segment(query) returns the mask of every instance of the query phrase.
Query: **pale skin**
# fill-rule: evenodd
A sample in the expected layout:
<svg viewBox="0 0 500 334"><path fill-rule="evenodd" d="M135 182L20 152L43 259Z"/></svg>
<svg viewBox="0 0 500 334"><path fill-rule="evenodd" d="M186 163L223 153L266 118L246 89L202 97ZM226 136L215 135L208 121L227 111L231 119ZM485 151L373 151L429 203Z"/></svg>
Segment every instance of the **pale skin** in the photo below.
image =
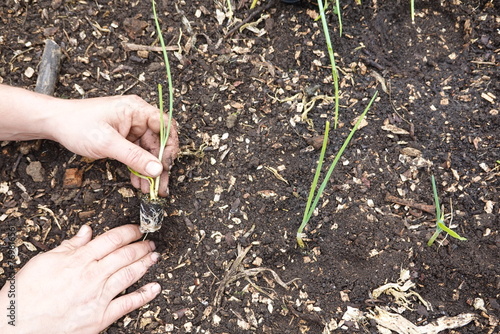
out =
<svg viewBox="0 0 500 334"><path fill-rule="evenodd" d="M175 120L173 121L169 138L166 146L162 163L156 158L159 148L159 140L158 136L160 125L158 109L152 106L137 96L131 95L75 100L60 99L0 84L0 140L19 140L48 139L57 141L74 153L91 158L113 158L127 165L141 174L153 177L161 175L159 194L165 197L168 193L168 175L172 164L178 153L178 139ZM132 184L146 193L149 189L148 181L131 174Z"/></svg>
<svg viewBox="0 0 500 334"><path fill-rule="evenodd" d="M39 254L25 264L15 277L16 327L9 325L6 311L12 300L9 296L9 283L0 290L0 307L5 313L0 319L0 333L98 333L121 317L151 301L161 290L159 283L150 283L133 292L116 297L141 278L150 266L157 262L159 254L154 252L154 243L150 241L134 242L143 236L136 225L126 225L115 228L93 239L91 227L84 225L76 235L51 251ZM136 96L123 96L76 100L59 99L34 93L23 89L0 85L0 140L19 140L48 139L57 141L76 154L96 159L107 158L116 159L145 175L153 177L161 175L160 195L168 195L168 172L178 152L178 138L174 120L169 140L165 149L165 159L161 162L154 156L158 151L159 118L157 109ZM144 192L150 189L146 182L132 175L132 184Z"/></svg>

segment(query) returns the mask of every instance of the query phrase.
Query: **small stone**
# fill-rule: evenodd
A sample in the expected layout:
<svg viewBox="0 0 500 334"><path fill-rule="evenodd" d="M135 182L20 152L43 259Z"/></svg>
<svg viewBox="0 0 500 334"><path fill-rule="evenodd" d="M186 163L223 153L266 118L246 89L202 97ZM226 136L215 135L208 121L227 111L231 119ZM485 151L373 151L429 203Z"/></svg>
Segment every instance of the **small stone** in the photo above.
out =
<svg viewBox="0 0 500 334"><path fill-rule="evenodd" d="M51 3L52 10L53 9L57 9L63 4L63 0L52 0Z"/></svg>
<svg viewBox="0 0 500 334"><path fill-rule="evenodd" d="M236 113L232 113L234 114L230 114L226 119L226 127L229 129L233 128L236 124L237 122L237 118L238 118Z"/></svg>
<svg viewBox="0 0 500 334"><path fill-rule="evenodd" d="M322 148L324 137L323 135L320 135L309 138L304 139L306 140L307 144L313 146L315 150Z"/></svg>
<svg viewBox="0 0 500 334"><path fill-rule="evenodd" d="M43 182L45 179L45 171L42 165L39 161L32 161L26 168L26 173L30 176L31 176L34 182Z"/></svg>
<svg viewBox="0 0 500 334"><path fill-rule="evenodd" d="M30 78L34 75L35 71L32 67L28 67L25 71L24 73L26 77Z"/></svg>
<svg viewBox="0 0 500 334"><path fill-rule="evenodd" d="M147 59L148 59L149 55L149 52L146 50L139 50L138 52L137 50L137 54L140 58Z"/></svg>
<svg viewBox="0 0 500 334"><path fill-rule="evenodd" d="M135 38L143 33L144 29L148 26L148 22L134 18L131 18L127 17L123 22L123 27L126 32L131 39L135 39Z"/></svg>

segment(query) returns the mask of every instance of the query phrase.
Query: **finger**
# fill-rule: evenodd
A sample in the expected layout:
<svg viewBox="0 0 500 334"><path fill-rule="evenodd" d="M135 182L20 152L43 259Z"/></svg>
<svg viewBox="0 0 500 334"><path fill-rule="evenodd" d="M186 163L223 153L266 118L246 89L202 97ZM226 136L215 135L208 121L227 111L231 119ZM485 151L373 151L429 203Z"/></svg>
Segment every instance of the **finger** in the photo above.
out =
<svg viewBox="0 0 500 334"><path fill-rule="evenodd" d="M140 178L132 173L131 174L131 182L132 186L139 190L143 193L145 194L150 192L150 185L149 181L144 179Z"/></svg>
<svg viewBox="0 0 500 334"><path fill-rule="evenodd" d="M155 245L153 241L144 241L138 242L120 248L110 254L99 261L98 266L105 277L108 277L115 273L122 268L128 266L137 261L149 253L155 250Z"/></svg>
<svg viewBox="0 0 500 334"><path fill-rule="evenodd" d="M145 194L150 192L150 188L151 186L148 180L141 179L141 185L140 187L142 192L145 193Z"/></svg>
<svg viewBox="0 0 500 334"><path fill-rule="evenodd" d="M79 248L89 243L92 237L92 231L89 225L82 225L79 230L77 234L72 238L68 240L64 240L60 245L52 250L54 252L62 252L74 250Z"/></svg>
<svg viewBox="0 0 500 334"><path fill-rule="evenodd" d="M169 172L163 172L160 178L160 182L158 192L161 197L165 197L169 195Z"/></svg>
<svg viewBox="0 0 500 334"><path fill-rule="evenodd" d="M149 191L150 185L149 180L138 177L138 176L131 172L130 175L131 179L131 183L136 189L140 189L142 193L149 193ZM141 140L136 140L133 144L139 145L141 144Z"/></svg>
<svg viewBox="0 0 500 334"><path fill-rule="evenodd" d="M137 172L146 176L157 177L163 171L163 167L159 160L154 155L135 144L122 137L118 132L115 132L109 135L113 137L108 140L109 145L104 148L103 155L113 158L125 164Z"/></svg>
<svg viewBox="0 0 500 334"><path fill-rule="evenodd" d="M97 237L85 246L85 252L89 254L92 259L100 260L112 252L138 239L142 236L138 226L129 224L130 225L124 225L113 229Z"/></svg>
<svg viewBox="0 0 500 334"><path fill-rule="evenodd" d="M139 280L146 272L152 265L156 263L160 254L152 252L147 254L137 261L122 268L109 277L104 287L105 294L111 299L130 286Z"/></svg>
<svg viewBox="0 0 500 334"><path fill-rule="evenodd" d="M179 143L177 127L177 123L174 119L172 122L172 126L170 134L167 142L165 151L165 155L169 157L172 161L176 159L179 151Z"/></svg>
<svg viewBox="0 0 500 334"><path fill-rule="evenodd" d="M140 188L141 184L141 179L137 176L132 173L130 173L130 178L132 186L136 188Z"/></svg>
<svg viewBox="0 0 500 334"><path fill-rule="evenodd" d="M115 299L111 302L105 312L104 317L106 323L110 324L116 321L123 316L142 306L143 306L155 298L159 294L161 290L161 286L157 283L150 283L133 292Z"/></svg>

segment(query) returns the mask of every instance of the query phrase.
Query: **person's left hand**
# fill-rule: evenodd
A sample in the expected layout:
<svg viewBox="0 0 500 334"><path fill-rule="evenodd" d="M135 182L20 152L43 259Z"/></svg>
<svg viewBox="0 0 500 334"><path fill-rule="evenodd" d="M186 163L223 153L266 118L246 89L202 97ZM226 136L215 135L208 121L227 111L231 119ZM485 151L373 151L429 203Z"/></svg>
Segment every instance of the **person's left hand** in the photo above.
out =
<svg viewBox="0 0 500 334"><path fill-rule="evenodd" d="M15 276L15 327L7 325L8 317L4 317L0 323L0 333L98 333L124 315L148 303L161 291L159 283L150 283L131 293L117 296L143 276L149 267L156 263L159 255L153 252L155 248L153 241L143 241L131 243L142 236L137 225L124 225L113 229L91 240L92 234L90 227L85 224L74 238L65 241L58 247L46 253L40 254L29 261ZM5 312L13 299L8 297L9 281L0 292L0 308Z"/></svg>
<svg viewBox="0 0 500 334"><path fill-rule="evenodd" d="M57 109L54 114L50 129L52 137L73 152L83 156L98 159L108 157L113 158L125 164L143 175L154 177L161 175L159 194L165 197L168 193L168 178L170 169L179 151L179 146L176 121L172 119L169 138L165 148L162 162L158 161L160 124L159 117L159 110L135 95L130 95L76 100L58 100ZM147 181L132 174L132 184L145 192L149 192L149 185ZM166 124L168 123L168 114L163 114Z"/></svg>

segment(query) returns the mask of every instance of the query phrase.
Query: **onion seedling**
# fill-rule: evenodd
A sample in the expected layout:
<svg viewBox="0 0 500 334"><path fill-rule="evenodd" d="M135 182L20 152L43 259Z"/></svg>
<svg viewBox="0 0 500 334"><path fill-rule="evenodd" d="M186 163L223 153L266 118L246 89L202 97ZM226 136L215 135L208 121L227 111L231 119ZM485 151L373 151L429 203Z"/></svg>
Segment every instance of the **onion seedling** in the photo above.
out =
<svg viewBox="0 0 500 334"><path fill-rule="evenodd" d="M342 36L342 26L343 28L342 22L342 18L340 6L340 0L335 0L335 6L334 11L337 15L339 23L339 35Z"/></svg>
<svg viewBox="0 0 500 334"><path fill-rule="evenodd" d="M436 230L432 236L427 243L428 246L432 246L432 245L439 235L443 231L454 238L463 241L467 240L466 238L462 237L457 233L448 227L444 223L444 213L442 213L437 192L437 189L434 176L432 174L431 181L433 190L434 202L436 210Z"/></svg>
<svg viewBox="0 0 500 334"><path fill-rule="evenodd" d="M154 232L161 228L161 226L165 212L166 199L159 197L160 176L154 178L140 174L129 167L132 173L137 176L148 181L150 188L149 194L142 196L140 206L140 230L144 233ZM166 125L164 114L163 92L161 84L158 84L160 130L159 136L160 140L160 144L158 158L161 162L163 159L164 151L170 134L173 110L173 87L169 61L156 10L155 1L152 0L152 7L156 29L160 43L164 59L167 79L168 83L169 103L168 121Z"/></svg>
<svg viewBox="0 0 500 334"><path fill-rule="evenodd" d="M414 6L414 0L410 0L410 8L411 16L412 24L416 23L415 22L415 18L414 20L415 15Z"/></svg>
<svg viewBox="0 0 500 334"><path fill-rule="evenodd" d="M339 23L339 35L342 36L342 29L343 29L341 12L339 0L335 0L335 7L333 7L333 12L337 15ZM324 6L323 7L323 11L327 9L329 6L328 0L325 0ZM321 14L314 20L316 21L321 19Z"/></svg>
<svg viewBox="0 0 500 334"><path fill-rule="evenodd" d="M322 0L318 0L318 5L323 29L328 51L330 62L331 64L332 76L334 84L335 106L334 123L334 129L336 129L338 124L339 104L339 78L338 71L336 65L332 44L329 32L328 26L325 15L324 6ZM336 0L337 8L339 4L338 0Z"/></svg>
<svg viewBox="0 0 500 334"><path fill-rule="evenodd" d="M335 157L328 170L325 177L315 195L316 190L325 154L328 141L328 136L330 124L328 120L326 124L322 147L319 160L311 186L302 221L296 235L296 239L299 247L304 248L305 246L303 240L304 235L303 230L309 222L316 208L324 190L339 160L354 134L357 130L361 122L370 108L378 93L378 91L376 91L365 109L357 121Z"/></svg>

